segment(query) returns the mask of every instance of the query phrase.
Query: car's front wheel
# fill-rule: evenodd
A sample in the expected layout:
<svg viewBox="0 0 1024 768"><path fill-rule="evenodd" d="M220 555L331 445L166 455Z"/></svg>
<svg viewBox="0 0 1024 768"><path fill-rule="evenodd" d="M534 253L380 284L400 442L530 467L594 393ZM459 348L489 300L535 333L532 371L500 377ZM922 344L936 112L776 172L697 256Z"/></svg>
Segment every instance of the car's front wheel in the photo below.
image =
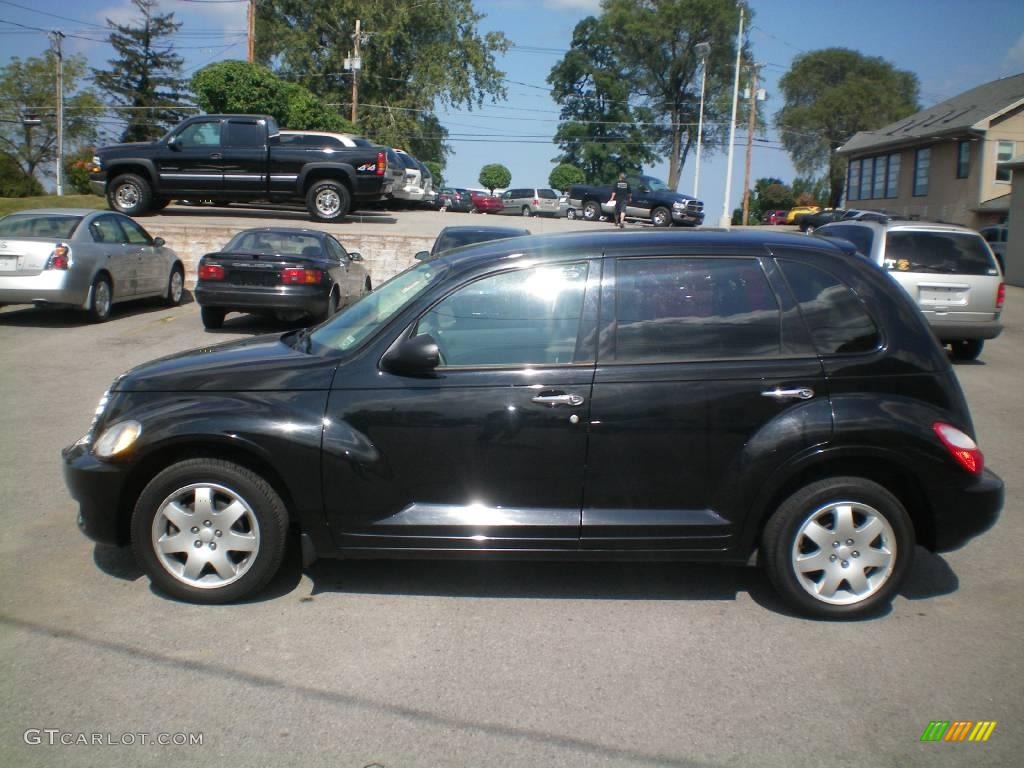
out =
<svg viewBox="0 0 1024 768"><path fill-rule="evenodd" d="M181 461L160 472L144 489L135 507L131 524L132 546L140 564L157 588L175 597L197 603L223 603L247 597L265 586L280 568L287 539L288 516L280 497L264 479L246 468L226 461L205 458Z"/></svg>
<svg viewBox="0 0 1024 768"><path fill-rule="evenodd" d="M177 306L181 304L184 292L184 273L182 267L175 265L170 273L165 301L168 306Z"/></svg>
<svg viewBox="0 0 1024 768"><path fill-rule="evenodd" d="M136 174L127 173L118 176L109 184L107 192L108 203L111 209L129 216L138 216L144 214L150 210L153 198L152 188L147 180Z"/></svg>
<svg viewBox="0 0 1024 768"><path fill-rule="evenodd" d="M786 602L801 613L822 618L851 618L867 614L889 602L910 568L915 544L913 526L902 503L884 487L866 479L854 477L837 477L814 482L795 493L782 503L766 525L762 539L762 554L769 577Z"/></svg>
<svg viewBox="0 0 1024 768"><path fill-rule="evenodd" d="M654 226L659 227L667 227L671 225L672 220L670 211L666 208L662 207L658 207L652 211L651 220Z"/></svg>

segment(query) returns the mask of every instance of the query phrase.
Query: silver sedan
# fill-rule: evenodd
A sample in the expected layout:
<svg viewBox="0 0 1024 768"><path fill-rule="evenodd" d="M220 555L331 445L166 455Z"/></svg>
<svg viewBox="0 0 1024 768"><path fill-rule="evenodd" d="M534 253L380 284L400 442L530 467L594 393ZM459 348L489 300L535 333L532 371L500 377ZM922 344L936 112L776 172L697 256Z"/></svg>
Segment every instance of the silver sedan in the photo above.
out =
<svg viewBox="0 0 1024 768"><path fill-rule="evenodd" d="M162 238L154 238L132 219L116 212L81 209L37 209L10 214L0 220L0 304L25 304L70 306L87 311L95 322L109 319L112 305L121 301L162 296L170 306L181 302L184 284L184 266L173 250L166 247Z"/></svg>

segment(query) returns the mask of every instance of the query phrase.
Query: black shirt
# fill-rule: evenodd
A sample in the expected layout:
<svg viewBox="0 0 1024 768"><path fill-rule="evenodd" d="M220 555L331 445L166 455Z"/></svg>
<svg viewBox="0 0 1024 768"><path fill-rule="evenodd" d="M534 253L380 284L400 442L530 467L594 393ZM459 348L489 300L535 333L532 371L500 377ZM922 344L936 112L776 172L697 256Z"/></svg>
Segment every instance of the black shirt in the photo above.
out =
<svg viewBox="0 0 1024 768"><path fill-rule="evenodd" d="M616 207L622 207L628 202L631 192L631 188L627 181L623 180L617 182L614 187Z"/></svg>

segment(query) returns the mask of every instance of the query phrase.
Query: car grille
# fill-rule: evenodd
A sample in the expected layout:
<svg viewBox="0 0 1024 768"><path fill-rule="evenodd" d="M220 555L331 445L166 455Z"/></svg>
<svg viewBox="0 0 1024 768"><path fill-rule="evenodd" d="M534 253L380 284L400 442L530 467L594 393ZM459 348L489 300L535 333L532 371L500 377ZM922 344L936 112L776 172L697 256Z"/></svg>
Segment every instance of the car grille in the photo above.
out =
<svg viewBox="0 0 1024 768"><path fill-rule="evenodd" d="M696 200L685 200L685 207L688 213L702 213L704 205L702 201Z"/></svg>

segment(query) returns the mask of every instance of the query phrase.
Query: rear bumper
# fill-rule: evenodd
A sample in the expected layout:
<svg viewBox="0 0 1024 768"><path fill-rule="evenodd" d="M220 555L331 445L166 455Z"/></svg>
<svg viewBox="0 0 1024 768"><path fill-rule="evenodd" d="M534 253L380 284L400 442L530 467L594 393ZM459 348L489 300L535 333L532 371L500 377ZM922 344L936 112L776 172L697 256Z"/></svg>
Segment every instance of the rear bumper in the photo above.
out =
<svg viewBox="0 0 1024 768"><path fill-rule="evenodd" d="M330 292L329 285L303 285L264 287L258 286L224 286L203 282L198 282L193 293L200 307L210 307L228 310L248 312L275 311L300 311L315 315L323 314L327 310Z"/></svg>
<svg viewBox="0 0 1024 768"><path fill-rule="evenodd" d="M122 524L121 511L123 493L128 472L122 466L101 462L93 456L86 445L77 443L62 450L63 475L66 485L71 495L79 504L77 523L81 531L92 540L105 544L121 546L128 543L127 526Z"/></svg>
<svg viewBox="0 0 1024 768"><path fill-rule="evenodd" d="M1000 320L982 321L964 321L956 319L954 315L939 316L932 312L923 312L933 332L942 342L947 343L960 340L983 340L994 339L1000 335L1003 328Z"/></svg>
<svg viewBox="0 0 1024 768"><path fill-rule="evenodd" d="M976 482L966 487L951 488L947 487L930 489L933 514L933 541L927 542L934 551L948 551L960 547L972 538L986 531L994 525L1003 506L1005 489L1003 481L994 473L986 469Z"/></svg>
<svg viewBox="0 0 1024 768"><path fill-rule="evenodd" d="M44 270L36 275L16 276L0 276L0 304L32 304L39 303L76 306L84 306L88 298L90 283L87 274L80 274L73 270Z"/></svg>

